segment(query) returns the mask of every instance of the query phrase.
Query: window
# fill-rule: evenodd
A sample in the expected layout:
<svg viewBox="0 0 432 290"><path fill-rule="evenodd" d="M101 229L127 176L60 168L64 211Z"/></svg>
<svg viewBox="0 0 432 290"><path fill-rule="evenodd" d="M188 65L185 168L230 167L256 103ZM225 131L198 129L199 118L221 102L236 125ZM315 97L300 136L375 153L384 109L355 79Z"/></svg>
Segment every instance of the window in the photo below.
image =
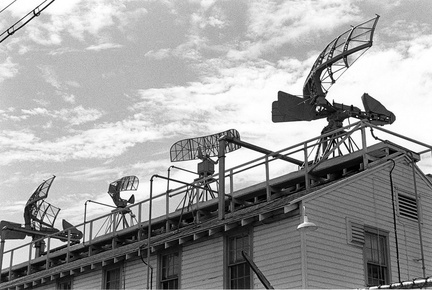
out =
<svg viewBox="0 0 432 290"><path fill-rule="evenodd" d="M160 255L160 267L161 271L160 280L160 289L179 289L180 263L180 255L178 251Z"/></svg>
<svg viewBox="0 0 432 290"><path fill-rule="evenodd" d="M72 286L72 278L70 278L61 280L57 283L57 288L55 289L73 289Z"/></svg>
<svg viewBox="0 0 432 290"><path fill-rule="evenodd" d="M104 282L104 288L107 289L121 289L121 267L119 266L115 266L117 267L112 267L105 269Z"/></svg>
<svg viewBox="0 0 432 290"><path fill-rule="evenodd" d="M233 289L251 289L251 271L249 266L243 257L241 252L244 251L250 255L251 245L250 240L250 236L247 231L239 235L228 237L228 247L227 251L228 255L228 288Z"/></svg>
<svg viewBox="0 0 432 290"><path fill-rule="evenodd" d="M389 270L388 247L388 235L381 231L370 229L366 229L365 233L364 256L365 260L366 282L367 286L373 286L389 284L390 281L389 276Z"/></svg>

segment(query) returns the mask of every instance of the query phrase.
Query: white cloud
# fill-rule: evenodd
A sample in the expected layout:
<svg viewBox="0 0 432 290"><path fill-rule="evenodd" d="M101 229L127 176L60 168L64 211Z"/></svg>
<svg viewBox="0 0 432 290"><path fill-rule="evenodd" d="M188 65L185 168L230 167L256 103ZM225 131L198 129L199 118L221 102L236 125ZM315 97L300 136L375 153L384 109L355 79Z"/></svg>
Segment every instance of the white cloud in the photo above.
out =
<svg viewBox="0 0 432 290"><path fill-rule="evenodd" d="M249 18L247 37L239 46L230 50L227 56L235 60L260 58L264 53L270 52L286 44L291 45L294 43L305 42L303 45L311 41L310 38L316 38L320 32L330 32L341 25L350 24L356 24L357 21L364 21L357 16L358 10L348 1L333 0L320 2L314 1L298 1L294 2L288 1L253 1L250 6L248 12L248 20Z"/></svg>
<svg viewBox="0 0 432 290"><path fill-rule="evenodd" d="M46 118L51 118L51 121L56 120L61 120L73 126L79 125L90 122L94 121L102 117L105 113L102 111L92 108L87 109L80 105L71 109L49 110L46 108L39 107L31 109L21 109L22 114L18 116L16 114L14 117L14 110L0 111L0 113L4 119L26 120L27 119L38 116Z"/></svg>
<svg viewBox="0 0 432 290"><path fill-rule="evenodd" d="M21 110L23 114L30 115L48 115L50 114L48 110L46 108L42 108L38 107L39 108L29 109L31 110L25 109L23 109Z"/></svg>
<svg viewBox="0 0 432 290"><path fill-rule="evenodd" d="M96 51L106 50L110 49L121 48L122 46L122 45L114 43L101 43L103 44L93 45L92 45L86 48L87 50Z"/></svg>
<svg viewBox="0 0 432 290"><path fill-rule="evenodd" d="M31 29L16 35L9 40L10 67L6 66L3 79L13 77L17 72L18 51L28 54L25 65L41 64L43 74L64 102L54 98L43 100L37 96L48 95L44 87L32 98L40 107L21 110L24 102L19 98L11 105L18 109L0 109L0 120L7 125L0 133L1 163L7 164L4 176L19 167L21 176L34 169L40 174L57 170L70 180L97 188L90 193L87 189L66 198L69 203L91 197L110 202L104 182L101 190L93 184L99 180L111 181L123 175L135 174L143 180L137 195L140 199L148 194L148 179L152 173L165 172L169 163L167 143L186 138L206 135L234 128L240 132L242 140L274 151L319 135L327 121L287 123L271 123L271 103L277 99L277 91L282 90L294 94L301 94L304 80L319 52L334 36L353 25L370 18L368 14L356 7L364 2L352 1L193 1L198 5L187 6L170 1L162 3L170 9L163 13L166 34L153 35L151 27L161 6L160 1L140 2L96 0L82 1L54 1L44 16L30 23ZM400 16L390 15L388 23L396 23L391 29L380 28L374 47L347 72L329 92L328 99L347 104L357 105L363 92L369 92L397 115L396 123L386 128L432 143L429 136L420 130L411 129L429 123L431 69L427 60L432 59L429 26L416 20L397 21ZM106 48L107 60L99 62L101 70L111 72L114 64L108 50L117 47L125 52L120 61L122 73L111 79L113 86L129 85L119 96L131 96L127 101L132 107L130 116L120 120L123 112L97 110L106 94L92 94L91 98L78 97L86 94L87 88L95 92L100 84L64 80L63 75L73 80L71 68L93 80L95 73L88 65L85 71L78 71L82 66L64 67L64 63L79 61L73 57L91 55ZM175 86L161 74L157 84L148 81L146 73L130 79L131 73L137 73L136 67L129 69L132 62L153 74L158 61L169 57L178 57L174 65L159 68L172 70L177 75L185 74L185 84L176 79ZM230 154L226 161L237 163L251 159L251 150L243 149ZM51 63L52 55L61 56L68 62ZM77 207L68 207L67 214L74 217ZM46 45L58 45L62 45L48 52ZM37 43L28 44L29 32ZM391 41L381 46L379 37ZM134 91L141 98L134 104ZM195 171L196 163L185 164ZM29 77L28 87L36 88ZM234 12L225 8L228 2ZM61 189L67 192L72 190L66 186ZM189 175L183 180L192 180Z"/></svg>
<svg viewBox="0 0 432 290"><path fill-rule="evenodd" d="M21 41L25 41L27 37L36 43L47 46L57 45L61 44L66 33L79 40L84 42L86 34L91 36L97 41L105 38L109 33L106 29L112 27L119 29L127 35L129 26L137 21L148 12L146 9L139 7L135 9L126 1L115 1L93 0L86 1L76 0L71 0L66 3L59 1L55 1L42 12L41 17L35 18L24 26L20 35L16 34L13 38L21 38ZM11 14L13 18L5 20L5 24L10 26L37 6L34 1L28 0L22 0L19 5L12 5L8 10ZM105 34L100 32L105 30ZM117 25L120 21L120 26Z"/></svg>
<svg viewBox="0 0 432 290"><path fill-rule="evenodd" d="M47 83L51 84L54 88L59 89L61 88L61 84L55 71L53 67L53 66L46 65L43 65L39 66L40 71L41 70L43 78L44 78Z"/></svg>
<svg viewBox="0 0 432 290"><path fill-rule="evenodd" d="M389 26L382 27L379 32L390 37L397 40L401 39L410 40L416 39L425 35L430 34L432 28L430 24L425 23L421 23L410 21L403 19L398 19Z"/></svg>
<svg viewBox="0 0 432 290"><path fill-rule="evenodd" d="M147 57L160 60L160 59L164 59L169 57L170 55L171 57L171 49L160 49L155 51L153 50L148 51L145 55L145 57Z"/></svg>
<svg viewBox="0 0 432 290"><path fill-rule="evenodd" d="M0 145L4 148L5 152L2 156L1 164L8 164L13 162L25 160L30 161L36 161L40 160L56 162L77 159L107 159L121 155L129 148L134 146L138 143L142 143L147 141L160 139L162 135L156 128L150 127L148 121L131 119L120 122L100 125L92 129L86 131L78 132L74 135L64 136L51 141L42 139L29 130L19 131L4 131L0 133ZM76 122L83 122L79 109L74 113L78 114ZM25 113L36 114L37 110L33 110ZM42 109L38 114L46 114ZM87 117L83 121L90 121ZM87 116L87 110L83 116Z"/></svg>
<svg viewBox="0 0 432 290"><path fill-rule="evenodd" d="M80 105L80 106L75 107L71 110L66 109L62 109L53 113L53 117L59 118L66 122L67 122L72 125L78 125L94 121L100 118L104 113L96 109L86 109Z"/></svg>
<svg viewBox="0 0 432 290"><path fill-rule="evenodd" d="M0 65L0 82L4 81L4 80L9 78L13 78L18 72L17 64L12 62L12 58L11 57L7 57L5 61L1 64Z"/></svg>
<svg viewBox="0 0 432 290"><path fill-rule="evenodd" d="M62 95L62 97L65 101L65 102L73 104L75 104L76 100L75 96L71 94L69 95Z"/></svg>

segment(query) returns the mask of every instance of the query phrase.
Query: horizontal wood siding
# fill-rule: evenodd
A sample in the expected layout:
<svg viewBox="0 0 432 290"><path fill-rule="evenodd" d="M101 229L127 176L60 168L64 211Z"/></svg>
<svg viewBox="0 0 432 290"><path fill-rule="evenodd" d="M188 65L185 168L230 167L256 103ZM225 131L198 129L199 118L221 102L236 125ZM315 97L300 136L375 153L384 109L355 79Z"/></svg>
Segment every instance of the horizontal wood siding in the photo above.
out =
<svg viewBox="0 0 432 290"><path fill-rule="evenodd" d="M101 270L97 270L81 274L74 276L73 283L73 289L101 289L102 285L102 270L100 269Z"/></svg>
<svg viewBox="0 0 432 290"><path fill-rule="evenodd" d="M431 188L427 187L421 187L421 211L422 215L421 219L422 223L422 237L425 257L425 261L426 275L432 275L432 192Z"/></svg>
<svg viewBox="0 0 432 290"><path fill-rule="evenodd" d="M203 240L202 242L198 242L185 245L182 252L181 277L181 288L186 289L219 289L223 288L223 237L216 237Z"/></svg>
<svg viewBox="0 0 432 290"><path fill-rule="evenodd" d="M318 197L305 202L306 210L309 220L316 223L319 227L317 231L307 233L307 259L308 277L307 286L313 288L359 288L365 286L363 251L362 247L347 243L347 235L346 218L361 221L366 225L389 232L391 278L394 283L398 281L394 227L389 174L392 164L387 164L370 174L366 171L360 178L354 179L344 185ZM414 261L420 258L419 234L417 223L405 219L397 216L397 224L401 280L408 280L422 276L421 263ZM416 176L417 188L422 200L424 227L423 240L428 242L429 251L432 237L430 229L432 219L430 215L432 206L431 197L431 189L420 176ZM393 185L408 190L414 186L411 169L407 163L399 162L393 171ZM432 259L430 250L428 260Z"/></svg>
<svg viewBox="0 0 432 290"><path fill-rule="evenodd" d="M302 284L301 261L300 235L296 230L300 218L296 217L269 224L258 225L254 228L253 239L253 253L252 257L257 266L270 282L274 288L284 289L289 288L301 288ZM255 274L254 277L254 289L261 289L264 287Z"/></svg>
<svg viewBox="0 0 432 290"><path fill-rule="evenodd" d="M124 264L124 274L126 278L125 281L125 289L145 289L147 286L147 265L143 263L143 261L139 258L133 258L135 259L127 260ZM153 273L152 281L153 281L152 289L156 289L157 273L157 260L156 256L151 256L150 266L154 268ZM146 263L147 261L145 258L144 260Z"/></svg>

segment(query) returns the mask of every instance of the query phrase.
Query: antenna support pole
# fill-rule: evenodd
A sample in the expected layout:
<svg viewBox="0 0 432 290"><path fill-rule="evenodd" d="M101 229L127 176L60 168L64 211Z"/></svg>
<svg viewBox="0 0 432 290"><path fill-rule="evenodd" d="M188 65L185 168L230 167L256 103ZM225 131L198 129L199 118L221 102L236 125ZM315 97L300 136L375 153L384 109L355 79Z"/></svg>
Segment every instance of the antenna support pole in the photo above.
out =
<svg viewBox="0 0 432 290"><path fill-rule="evenodd" d="M225 217L225 149L227 141L227 137L226 135L219 139L219 157L218 155L219 163L219 188L218 199L219 197L218 204L218 218L222 221Z"/></svg>

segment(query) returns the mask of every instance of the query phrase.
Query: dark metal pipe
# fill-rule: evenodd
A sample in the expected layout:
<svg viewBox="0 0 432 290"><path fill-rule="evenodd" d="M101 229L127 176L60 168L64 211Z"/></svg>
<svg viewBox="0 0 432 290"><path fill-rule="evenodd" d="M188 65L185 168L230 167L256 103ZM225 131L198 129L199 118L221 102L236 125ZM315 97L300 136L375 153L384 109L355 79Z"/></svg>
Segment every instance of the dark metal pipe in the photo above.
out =
<svg viewBox="0 0 432 290"><path fill-rule="evenodd" d="M148 261L147 266L148 264L147 271L147 289L151 289L151 287L150 280L151 280L150 261L151 250L150 246L151 238L151 222L152 218L151 217L152 213L152 209L153 189L153 178L158 176L157 175L153 175L150 180L150 188L149 207L149 211L148 228L148 232L147 251L147 259Z"/></svg>
<svg viewBox="0 0 432 290"><path fill-rule="evenodd" d="M399 251L398 243L397 228L396 220L395 203L394 193L393 186L393 182L392 173L396 165L395 161L392 159L389 160L393 162L393 166L391 169L389 173L390 182L392 199L393 220L395 236L396 250L397 261L398 277L399 282L401 282L400 266Z"/></svg>
<svg viewBox="0 0 432 290"><path fill-rule="evenodd" d="M423 277L426 278L426 271L424 255L423 243L421 225L421 206L419 201L417 187L415 171L415 163L412 152L408 152L408 154L411 160L412 166L413 182L414 186L414 190L416 202L417 213L417 217L419 234L419 238L421 254L422 265Z"/></svg>
<svg viewBox="0 0 432 290"><path fill-rule="evenodd" d="M303 161L277 153L272 151L255 145L242 141L239 139L229 136L224 136L223 139L231 143L233 143L252 150L280 159L293 163L299 166L301 166L305 163Z"/></svg>

